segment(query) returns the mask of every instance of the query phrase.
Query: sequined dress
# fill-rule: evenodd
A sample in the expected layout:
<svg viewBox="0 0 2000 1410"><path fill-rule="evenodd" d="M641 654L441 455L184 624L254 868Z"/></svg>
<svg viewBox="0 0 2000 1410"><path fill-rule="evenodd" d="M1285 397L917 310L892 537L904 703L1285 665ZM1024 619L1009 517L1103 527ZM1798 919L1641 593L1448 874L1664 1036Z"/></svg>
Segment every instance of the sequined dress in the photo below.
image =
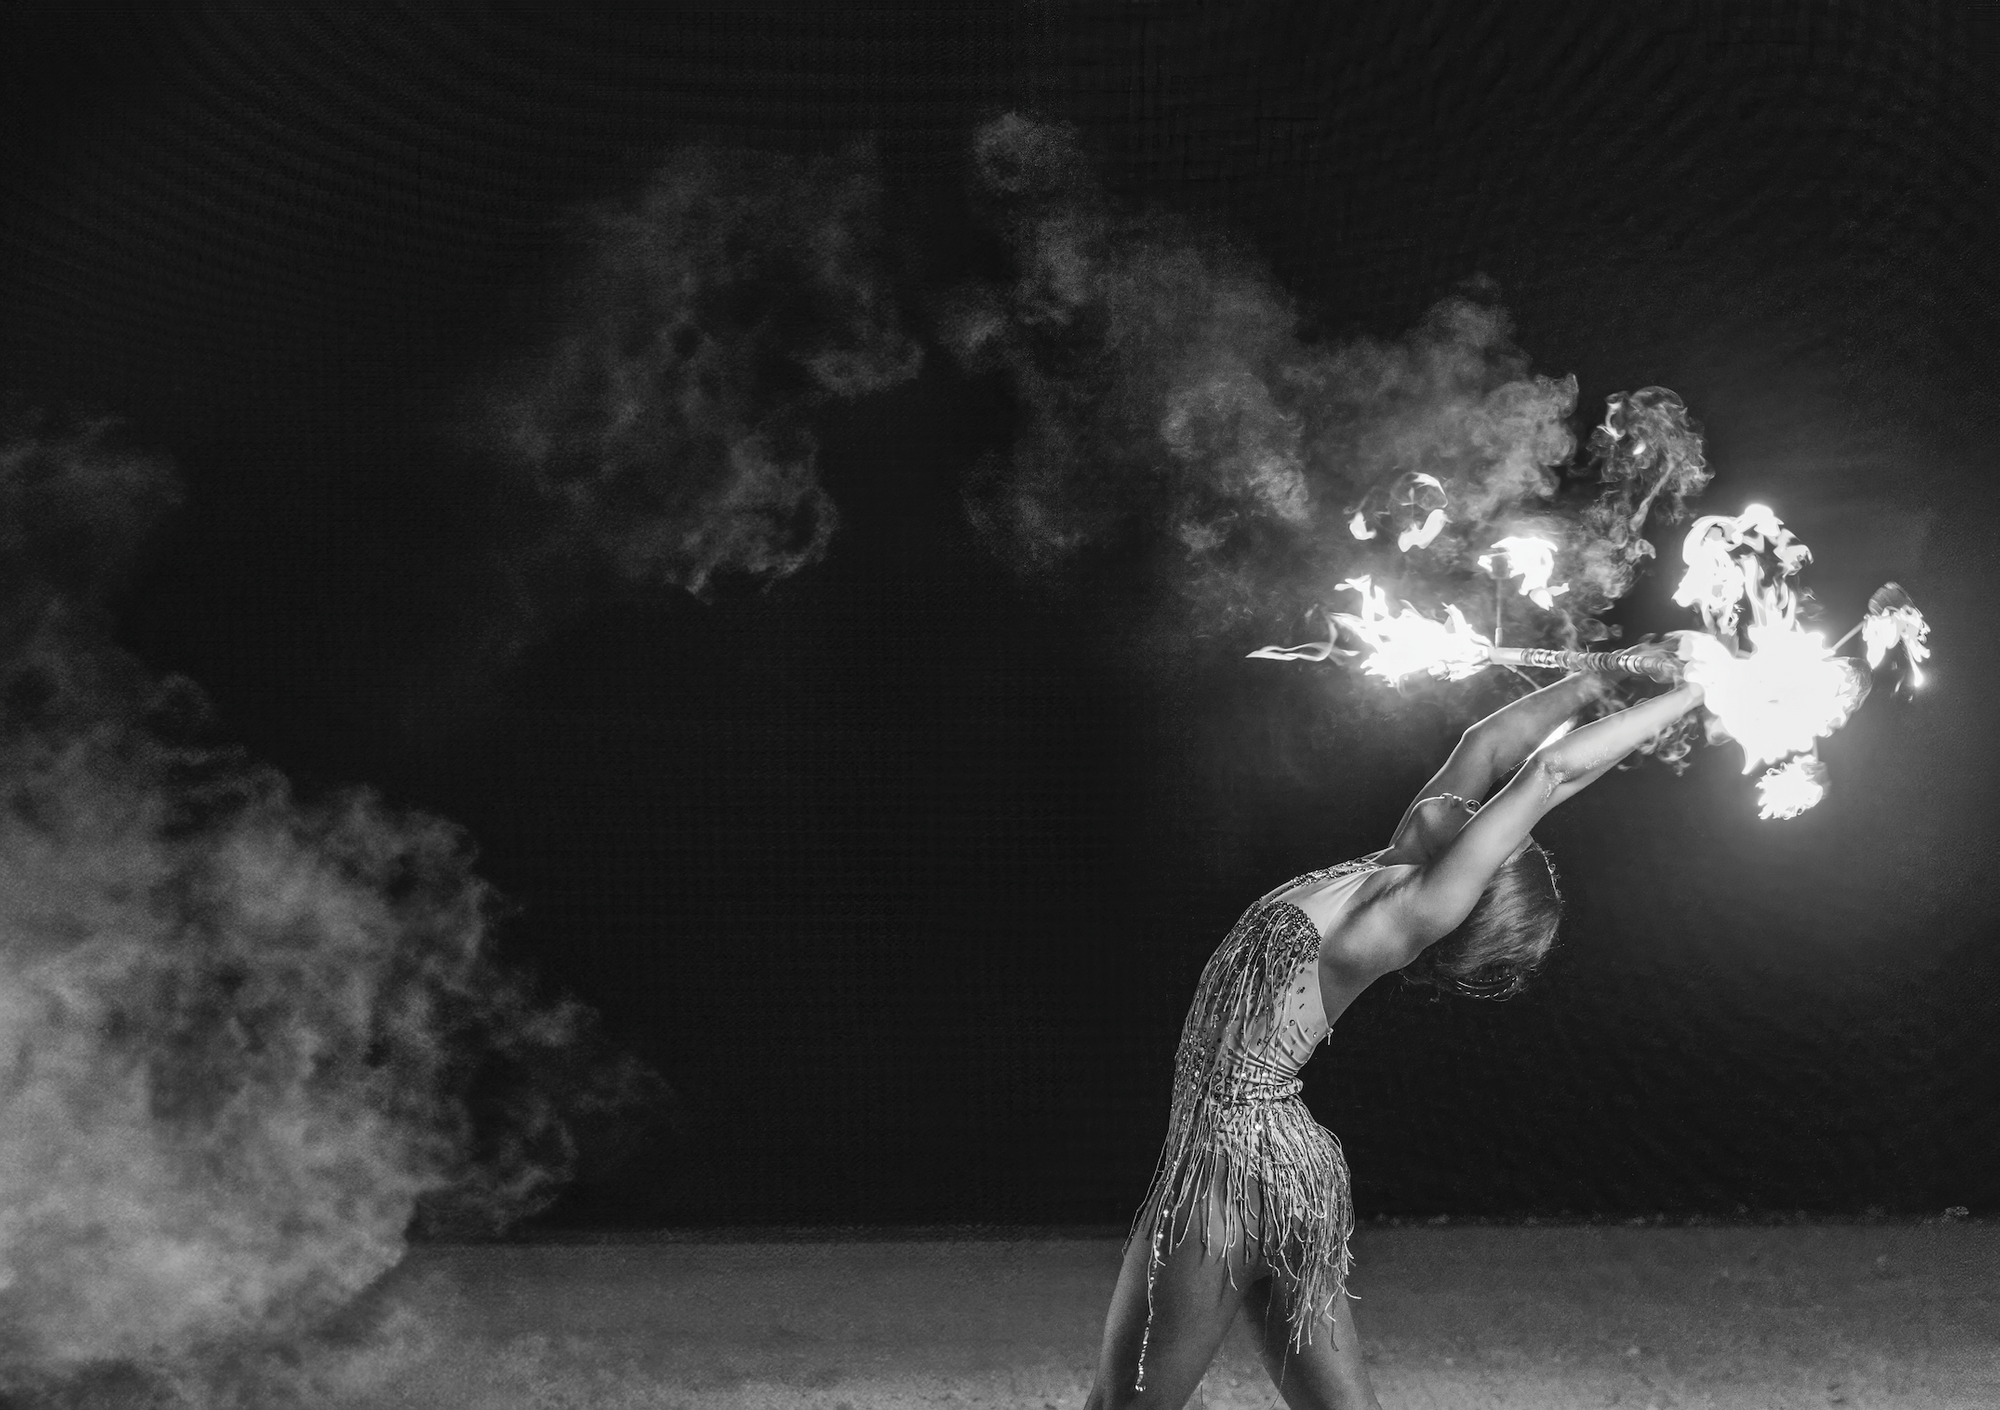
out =
<svg viewBox="0 0 2000 1410"><path fill-rule="evenodd" d="M1135 1388L1144 1389L1145 1352L1150 1341L1153 1281L1166 1250L1180 1246L1196 1216L1202 1216L1204 1253L1211 1251L1206 1195L1220 1181L1225 1194L1223 1250L1244 1238L1257 1241L1268 1265L1296 1290L1289 1315L1290 1345L1296 1351L1308 1342L1312 1324L1330 1316L1350 1268L1348 1241L1353 1221L1348 1171L1337 1139L1313 1119L1300 1097L1299 1070L1329 1032L1318 981L1322 932L1298 906L1274 899L1308 883L1335 881L1342 907L1377 864L1357 860L1308 873L1277 887L1244 912L1204 969L1177 1048L1169 1133L1148 1195L1130 1235L1146 1234L1152 1246L1148 1269L1148 1318Z"/></svg>

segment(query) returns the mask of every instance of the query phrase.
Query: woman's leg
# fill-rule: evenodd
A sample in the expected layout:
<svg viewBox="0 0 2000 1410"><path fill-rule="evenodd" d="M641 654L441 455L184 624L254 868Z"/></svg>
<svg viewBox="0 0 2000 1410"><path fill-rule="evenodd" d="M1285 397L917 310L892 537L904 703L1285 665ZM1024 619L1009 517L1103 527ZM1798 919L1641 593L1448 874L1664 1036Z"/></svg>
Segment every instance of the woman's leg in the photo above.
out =
<svg viewBox="0 0 2000 1410"><path fill-rule="evenodd" d="M1147 1277L1152 1225L1142 1225L1127 1249L1108 1312L1094 1384L1085 1410L1179 1410L1188 1400L1219 1349L1248 1289L1265 1274L1254 1247L1246 1249L1240 1214L1234 1222L1238 1231L1231 1247L1224 1251L1223 1197L1218 1190L1206 1198L1210 1249L1205 1250L1200 1217L1175 1225L1186 1230L1182 1243L1169 1250L1162 1241L1161 1262L1152 1280L1150 1335L1148 1331ZM1134 1389L1144 1342L1144 1389Z"/></svg>
<svg viewBox="0 0 2000 1410"><path fill-rule="evenodd" d="M1292 1349L1287 1314L1291 1305L1288 1290L1274 1278L1251 1287L1244 1303L1258 1325L1260 1347L1266 1368L1290 1410L1380 1410L1365 1368L1348 1296L1336 1297L1331 1316L1309 1325L1310 1339L1301 1349Z"/></svg>

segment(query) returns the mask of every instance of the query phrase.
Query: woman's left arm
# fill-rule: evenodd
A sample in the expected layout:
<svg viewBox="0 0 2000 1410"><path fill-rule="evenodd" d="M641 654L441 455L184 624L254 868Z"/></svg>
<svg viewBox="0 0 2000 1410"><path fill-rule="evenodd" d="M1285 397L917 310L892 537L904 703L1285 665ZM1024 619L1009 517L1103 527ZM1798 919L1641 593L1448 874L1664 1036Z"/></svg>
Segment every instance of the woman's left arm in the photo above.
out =
<svg viewBox="0 0 2000 1410"><path fill-rule="evenodd" d="M1389 948L1410 958L1457 927L1468 916L1496 869L1526 840L1540 817L1600 777L1631 752L1702 701L1702 686L1688 683L1593 722L1535 751L1505 787L1473 815L1431 860L1412 867L1382 895L1384 919L1399 941Z"/></svg>

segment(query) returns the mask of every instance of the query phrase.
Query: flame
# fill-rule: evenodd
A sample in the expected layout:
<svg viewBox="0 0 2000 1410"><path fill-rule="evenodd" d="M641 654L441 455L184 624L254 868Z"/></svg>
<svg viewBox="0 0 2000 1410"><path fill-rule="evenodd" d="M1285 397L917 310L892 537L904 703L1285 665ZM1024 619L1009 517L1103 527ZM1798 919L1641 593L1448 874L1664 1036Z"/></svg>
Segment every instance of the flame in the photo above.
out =
<svg viewBox="0 0 2000 1410"><path fill-rule="evenodd" d="M1814 741L1839 729L1868 694L1868 676L1851 658L1834 655L1817 633L1800 632L1790 623L1749 627L1752 651L1738 656L1718 639L1698 634L1686 677L1704 685L1705 703L1724 737L1735 739L1744 749L1746 773L1759 764L1811 749Z"/></svg>
<svg viewBox="0 0 2000 1410"><path fill-rule="evenodd" d="M1675 603L1698 609L1710 631L1735 632L1741 606L1747 602L1757 623L1776 613L1789 619L1795 607L1789 581L1811 558L1810 549L1791 534L1768 506L1752 504L1739 516L1711 515L1696 520L1684 542L1682 557L1688 569L1674 595Z"/></svg>
<svg viewBox="0 0 2000 1410"><path fill-rule="evenodd" d="M1435 539L1446 523L1447 517L1443 509L1432 509L1421 526L1403 531L1398 538L1399 551L1407 552L1414 548L1426 548Z"/></svg>
<svg viewBox="0 0 2000 1410"><path fill-rule="evenodd" d="M1393 684L1410 675L1425 673L1451 680L1463 679L1490 664L1490 641L1471 629L1461 610L1454 605L1446 605L1446 621L1438 622L1418 614L1405 603L1397 613L1390 613L1385 592L1374 586L1370 577L1364 575L1342 582L1339 587L1356 591L1361 597L1361 615L1330 614L1330 620L1347 629L1374 649L1363 663L1363 670Z"/></svg>
<svg viewBox="0 0 2000 1410"><path fill-rule="evenodd" d="M1674 600L1697 608L1712 631L1723 635L1693 634L1687 677L1702 684L1714 734L1742 744L1746 771L1811 750L1814 741L1840 728L1868 694L1869 678L1855 661L1834 654L1819 634L1803 631L1796 620L1796 598L1790 580L1811 557L1809 548L1790 533L1767 506L1752 504L1739 516L1705 516L1692 527L1682 550L1688 568ZM1749 650L1736 648L1737 625L1746 606L1752 618L1745 630Z"/></svg>
<svg viewBox="0 0 2000 1410"><path fill-rule="evenodd" d="M1702 685L1710 742L1735 741L1743 748L1744 774L1768 764L1757 785L1761 818L1793 818L1825 799L1830 774L1816 753L1817 741L1842 727L1871 692L1870 673L1898 643L1906 650L1913 683L1922 679L1916 664L1929 658L1928 624L1899 586L1887 583L1870 598L1866 618L1833 646L1801 627L1794 578L1813 556L1767 505L1751 504L1740 515L1707 515L1696 522L1682 544L1686 571L1674 594L1676 602L1698 609L1707 630L1679 633L1683 679ZM1420 672L1448 680L1465 679L1494 662L1493 642L1471 628L1461 608L1447 603L1442 621L1426 617L1404 601L1392 611L1387 594L1364 574L1338 584L1361 598L1357 614L1322 611L1328 625L1327 640L1296 647L1267 647L1249 654L1268 659L1359 660L1364 671L1392 685ZM1520 592L1548 611L1569 585L1551 583L1557 547L1543 538L1512 536L1494 542L1476 562L1499 582L1516 576ZM1446 521L1443 507L1431 507L1425 525L1400 535L1403 550L1429 543ZM1837 652L1854 634L1863 632L1868 665ZM1357 511L1349 528L1358 537L1374 535L1365 515ZM1443 494L1432 477L1411 475L1408 483ZM1355 650L1338 645L1343 629L1360 644ZM1401 502L1419 508L1415 490Z"/></svg>
<svg viewBox="0 0 2000 1410"><path fill-rule="evenodd" d="M1489 552L1480 556L1477 561L1480 568L1497 576L1519 576L1521 580L1519 591L1544 610L1553 610L1553 598L1568 591L1568 584L1550 585L1549 579L1554 569L1555 546L1547 540L1535 537L1509 536L1493 543ZM1498 554L1504 554L1507 565L1505 574L1497 572Z"/></svg>
<svg viewBox="0 0 2000 1410"><path fill-rule="evenodd" d="M1353 538L1364 541L1376 538L1376 532L1369 524L1365 513L1357 509L1349 522L1349 530Z"/></svg>
<svg viewBox="0 0 2000 1410"><path fill-rule="evenodd" d="M1910 684L1921 685L1924 677L1918 665L1930 656L1927 640L1929 627L1922 614L1893 583L1876 594L1877 598L1884 598L1892 588L1895 592L1886 605L1878 606L1873 600L1861 627L1867 660L1871 669L1880 667L1890 649L1900 642L1903 646L1911 666Z"/></svg>
<svg viewBox="0 0 2000 1410"><path fill-rule="evenodd" d="M1825 797L1828 785L1828 772L1825 765L1815 754L1796 754L1765 773L1758 782L1760 819L1789 819L1815 806Z"/></svg>

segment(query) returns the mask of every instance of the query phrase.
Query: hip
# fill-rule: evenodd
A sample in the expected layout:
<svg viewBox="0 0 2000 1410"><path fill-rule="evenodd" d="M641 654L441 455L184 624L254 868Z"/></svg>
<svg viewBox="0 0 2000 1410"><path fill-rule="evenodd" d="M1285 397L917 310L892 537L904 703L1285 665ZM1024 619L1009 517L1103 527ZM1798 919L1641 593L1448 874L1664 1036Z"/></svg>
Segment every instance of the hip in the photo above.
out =
<svg viewBox="0 0 2000 1410"><path fill-rule="evenodd" d="M1267 1161L1346 1167L1336 1135L1319 1123L1296 1094L1250 1100L1198 1100L1175 1111L1170 1139L1179 1134L1191 1150L1212 1150L1261 1164Z"/></svg>
<svg viewBox="0 0 2000 1410"><path fill-rule="evenodd" d="M1133 1228L1164 1233L1167 1246L1176 1246L1194 1229L1201 1229L1203 1247L1243 1245L1259 1271L1270 1271L1266 1259L1287 1270L1331 1260L1345 1267L1345 1240L1352 1223L1351 1180L1340 1142L1296 1098L1232 1105L1212 1103L1176 1113L1154 1181Z"/></svg>

